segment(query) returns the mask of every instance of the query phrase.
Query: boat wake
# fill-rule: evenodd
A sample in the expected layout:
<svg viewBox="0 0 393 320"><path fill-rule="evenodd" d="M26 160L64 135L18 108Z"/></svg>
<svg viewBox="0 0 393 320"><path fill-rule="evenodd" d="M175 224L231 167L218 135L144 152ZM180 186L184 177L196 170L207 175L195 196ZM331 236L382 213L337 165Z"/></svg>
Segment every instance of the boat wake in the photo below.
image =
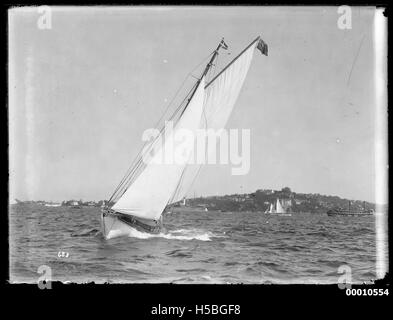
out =
<svg viewBox="0 0 393 320"><path fill-rule="evenodd" d="M100 235L100 230L98 229L92 228L94 229L86 229L80 232L75 232L71 234L71 237L93 237L98 235L99 233Z"/></svg>
<svg viewBox="0 0 393 320"><path fill-rule="evenodd" d="M142 232L132 228L130 228L127 236L140 239L161 238L172 240L192 240L207 241L211 241L215 237L221 237L223 236L213 234L212 232L206 231L199 229L179 229L162 232L158 234L154 234ZM115 230L109 232L107 238L114 238L125 234L117 234Z"/></svg>

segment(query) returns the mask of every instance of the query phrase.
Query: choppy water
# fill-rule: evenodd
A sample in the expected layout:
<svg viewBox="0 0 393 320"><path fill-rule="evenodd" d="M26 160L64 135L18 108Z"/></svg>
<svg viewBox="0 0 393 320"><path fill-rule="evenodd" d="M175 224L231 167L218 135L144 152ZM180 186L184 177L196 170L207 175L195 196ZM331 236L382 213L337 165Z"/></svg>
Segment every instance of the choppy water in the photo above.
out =
<svg viewBox="0 0 393 320"><path fill-rule="evenodd" d="M371 216L361 217L331 217L319 214L294 214L290 217L266 215L261 213L183 212L165 215L163 220L168 232L159 235L137 234L133 237L127 237L105 240L99 229L99 208L72 209L65 207L47 207L36 205L12 205L10 211L10 277L13 282L37 282L39 275L36 271L41 264L51 267L53 280L80 282L150 282L205 283L337 283L340 276L338 269L342 264L351 267L353 282L368 282L376 277L375 218ZM67 252L69 257L59 257L59 252Z"/></svg>

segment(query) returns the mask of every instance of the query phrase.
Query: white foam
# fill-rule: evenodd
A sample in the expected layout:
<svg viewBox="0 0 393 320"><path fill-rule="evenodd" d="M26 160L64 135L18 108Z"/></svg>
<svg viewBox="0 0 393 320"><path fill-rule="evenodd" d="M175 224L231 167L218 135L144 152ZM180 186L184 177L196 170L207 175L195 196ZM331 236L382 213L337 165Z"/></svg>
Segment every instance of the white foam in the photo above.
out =
<svg viewBox="0 0 393 320"><path fill-rule="evenodd" d="M129 226L126 228L114 229L110 230L106 237L108 239L116 238L117 237L126 236L141 239L158 238L162 238L172 240L188 240L211 241L211 237L225 237L225 235L216 235L211 232L200 229L181 229L171 230L166 232L162 232L158 234L153 234L145 232L139 231Z"/></svg>
<svg viewBox="0 0 393 320"><path fill-rule="evenodd" d="M211 232L207 232L202 230L192 229L179 229L170 231L165 233L153 234L138 231L138 230L133 229L129 232L128 236L142 239L155 238L163 238L171 240L192 240L207 241L211 241L211 237L215 237Z"/></svg>
<svg viewBox="0 0 393 320"><path fill-rule="evenodd" d="M191 235L185 236L187 235L174 235L170 233L168 234L161 234L157 236L161 236L160 235L164 238L174 240L194 240L207 241L211 241L210 236L208 233L206 233Z"/></svg>
<svg viewBox="0 0 393 320"><path fill-rule="evenodd" d="M109 231L106 237L106 239L110 239L123 236L127 236L129 235L129 231L127 231L119 229L114 229Z"/></svg>

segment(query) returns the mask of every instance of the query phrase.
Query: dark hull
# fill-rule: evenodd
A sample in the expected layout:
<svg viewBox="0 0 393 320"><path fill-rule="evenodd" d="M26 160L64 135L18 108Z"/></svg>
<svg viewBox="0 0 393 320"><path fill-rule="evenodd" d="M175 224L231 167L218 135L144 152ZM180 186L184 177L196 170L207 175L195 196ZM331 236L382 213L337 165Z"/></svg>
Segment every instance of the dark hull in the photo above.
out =
<svg viewBox="0 0 393 320"><path fill-rule="evenodd" d="M130 226L140 231L147 232L155 234L158 234L161 230L161 225L162 224L153 222L149 223L149 221L144 221L136 217L127 215L123 215L119 214L121 215L117 215L117 219Z"/></svg>
<svg viewBox="0 0 393 320"><path fill-rule="evenodd" d="M327 215L332 216L368 216L373 215L373 212L371 211L359 212L339 211L333 210L329 210L327 213Z"/></svg>
<svg viewBox="0 0 393 320"><path fill-rule="evenodd" d="M156 234L160 233L163 229L161 220L156 221L154 220L141 219L141 218L129 215L122 214L112 210L104 209L103 208L101 218L103 235L107 238L110 238L120 236L126 236L131 234L135 230L140 232L147 233Z"/></svg>

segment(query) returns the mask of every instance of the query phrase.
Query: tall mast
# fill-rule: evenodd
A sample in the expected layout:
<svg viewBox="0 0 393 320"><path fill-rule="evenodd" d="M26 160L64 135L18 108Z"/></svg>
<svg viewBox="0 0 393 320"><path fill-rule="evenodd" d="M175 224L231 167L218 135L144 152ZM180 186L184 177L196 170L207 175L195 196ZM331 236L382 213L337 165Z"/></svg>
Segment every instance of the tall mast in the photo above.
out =
<svg viewBox="0 0 393 320"><path fill-rule="evenodd" d="M201 76L198 80L195 86L194 90L190 96L188 100L187 104L180 114L180 116L183 114L197 89L199 84L204 76L206 76L210 69L212 65L218 54L219 49L224 46L227 47L227 46L224 41L224 38L222 38L218 46L214 52L209 62L206 66Z"/></svg>
<svg viewBox="0 0 393 320"><path fill-rule="evenodd" d="M222 38L221 41L218 46L216 50L215 50L213 55L211 59L205 68L205 69L199 81L207 74L213 63L218 54L219 49L225 45L224 38Z"/></svg>
<svg viewBox="0 0 393 320"><path fill-rule="evenodd" d="M181 112L179 118L181 117L187 108L194 95L198 88L202 79L206 76L210 69L213 64L214 61L218 54L219 49L223 46L227 50L227 46L224 41L224 38L222 38L218 46L214 52L209 62L206 66L202 74L198 80L195 85L192 93L188 99L187 103ZM171 198L172 199L174 198L177 192L177 188L180 186L182 178L185 171L185 166L183 169L182 175L179 181L174 193ZM168 200L171 201L173 200Z"/></svg>
<svg viewBox="0 0 393 320"><path fill-rule="evenodd" d="M199 84L204 76L208 73L214 61L218 54L219 49L222 47L227 48L227 46L224 41L224 38L222 38L221 41L218 46L214 52L212 57L209 62L206 66L203 73L196 83L194 87L193 91L187 101L187 103L182 111L181 110L180 117L181 117L188 106L188 105L197 89ZM131 173L126 175L122 180L108 201L108 205L109 205L111 200L112 200L119 189L122 185L128 178L132 172L131 170ZM127 188L124 188L122 195L126 192ZM143 149L139 152L141 153Z"/></svg>

